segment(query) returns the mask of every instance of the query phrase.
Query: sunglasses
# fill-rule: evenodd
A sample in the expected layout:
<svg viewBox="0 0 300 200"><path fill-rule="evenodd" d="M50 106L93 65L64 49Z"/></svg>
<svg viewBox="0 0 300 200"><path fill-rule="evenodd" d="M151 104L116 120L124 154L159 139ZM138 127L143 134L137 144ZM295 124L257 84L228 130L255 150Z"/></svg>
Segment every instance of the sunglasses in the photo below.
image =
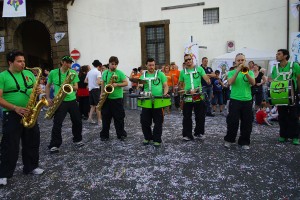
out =
<svg viewBox="0 0 300 200"><path fill-rule="evenodd" d="M190 58L188 59L183 60L185 61L185 62L193 60Z"/></svg>

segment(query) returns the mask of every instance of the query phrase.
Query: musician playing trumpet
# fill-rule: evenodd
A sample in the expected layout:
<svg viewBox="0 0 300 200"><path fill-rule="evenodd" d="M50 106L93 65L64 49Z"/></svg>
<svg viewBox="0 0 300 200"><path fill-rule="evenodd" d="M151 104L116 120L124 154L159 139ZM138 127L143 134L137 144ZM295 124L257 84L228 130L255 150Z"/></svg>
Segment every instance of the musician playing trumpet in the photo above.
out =
<svg viewBox="0 0 300 200"><path fill-rule="evenodd" d="M228 72L228 84L231 85L231 90L229 108L229 113L227 117L227 133L224 138L225 142L225 147L230 148L231 144L235 142L239 125L239 121L241 121L240 132L240 136L238 142L238 144L242 146L243 149L248 150L250 143L250 137L252 130L253 115L252 108L252 103L251 86L255 85L255 80L253 71L246 70L245 64L246 60L244 54L240 53L235 56L236 68L233 70Z"/></svg>
<svg viewBox="0 0 300 200"><path fill-rule="evenodd" d="M205 83L211 84L210 79L206 74L203 68L198 66L194 65L192 57L189 53L184 55L185 68L180 73L179 82L180 88L185 90L184 98L183 111L183 129L182 133L183 137L183 140L188 141L194 139L192 132L192 111L194 110L195 115L195 119L196 125L194 131L194 136L198 138L203 138L204 133L205 117L205 103L203 100L204 96L201 93L202 86L201 85L201 77L207 82Z"/></svg>

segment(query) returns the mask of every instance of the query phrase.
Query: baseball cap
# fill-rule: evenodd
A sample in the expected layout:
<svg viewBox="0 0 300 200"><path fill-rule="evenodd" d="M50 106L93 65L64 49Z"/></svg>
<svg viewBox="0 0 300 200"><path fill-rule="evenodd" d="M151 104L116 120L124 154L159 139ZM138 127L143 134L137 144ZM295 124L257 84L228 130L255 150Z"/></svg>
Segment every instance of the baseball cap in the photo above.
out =
<svg viewBox="0 0 300 200"><path fill-rule="evenodd" d="M72 58L73 57L71 57L67 55L65 56L63 56L61 60L64 61L70 62L74 62Z"/></svg>

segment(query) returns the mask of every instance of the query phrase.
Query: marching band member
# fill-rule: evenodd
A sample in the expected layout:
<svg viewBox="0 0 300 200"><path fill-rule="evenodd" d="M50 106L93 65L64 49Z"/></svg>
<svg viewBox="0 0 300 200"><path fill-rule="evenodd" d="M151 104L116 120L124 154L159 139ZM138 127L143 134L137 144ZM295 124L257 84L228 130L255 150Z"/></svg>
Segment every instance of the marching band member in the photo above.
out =
<svg viewBox="0 0 300 200"><path fill-rule="evenodd" d="M125 74L120 70L117 69L119 62L118 58L112 55L109 59L109 70L104 71L102 75L101 90L101 95L105 95L104 89L107 84L110 84L111 78L116 75L118 79L111 84L114 88L113 92L108 95L105 101L101 110L102 118L102 129L100 133L100 137L102 141L106 141L109 139L109 135L110 125L113 117L117 136L118 139L123 140L127 137L127 133L124 129L124 125L125 111L123 105L123 87L127 86L128 84Z"/></svg>
<svg viewBox="0 0 300 200"><path fill-rule="evenodd" d="M163 108L143 108L142 109L140 121L141 121L142 129L145 138L143 142L144 145L149 145L153 140L153 146L158 147L161 145L162 127L164 117L163 112ZM155 60L152 58L148 58L146 62L147 71L140 77L141 80L145 80L144 87L144 92L150 92L152 96L167 96L168 90L167 79L163 72L159 71L160 70L155 70ZM154 126L153 130L151 130L152 121L153 119Z"/></svg>
<svg viewBox="0 0 300 200"><path fill-rule="evenodd" d="M230 148L231 144L235 142L239 125L239 121L241 121L240 130L240 136L238 142L238 144L242 146L243 149L248 150L250 143L250 137L252 130L253 115L252 108L252 103L251 86L255 85L255 80L253 71L249 70L249 67L247 72L242 73L241 69L246 69L245 66L246 59L244 54L240 53L236 55L235 61L237 66L234 70L228 72L228 84L231 85L231 90L229 108L229 113L227 117L227 133L224 138L225 142L224 146L227 148Z"/></svg>
<svg viewBox="0 0 300 200"><path fill-rule="evenodd" d="M62 85L69 74L70 73L75 73L75 77L71 84L73 88L73 92L66 95L62 102L58 107L54 115L52 131L50 144L48 146L50 153L58 153L60 147L62 143L62 138L61 131L63 122L68 112L70 114L72 125L73 142L76 147L80 147L84 145L82 141L82 125L81 116L78 105L76 101L76 90L78 89L78 85L79 79L77 74L75 70L70 69L73 61L70 56L64 56L61 60L61 67L51 71L48 77L48 81L46 87L46 91L45 89L47 99L51 106L53 103L50 97L50 89L51 85L54 85L54 92L56 96Z"/></svg>
<svg viewBox="0 0 300 200"><path fill-rule="evenodd" d="M184 57L185 67L180 73L179 81L180 89L184 87L185 93L183 108L183 130L182 132L183 136L183 140L188 141L194 139L192 132L192 111L194 110L195 115L195 119L196 125L194 131L194 136L197 138L203 138L204 132L205 132L204 128L205 122L205 104L201 96L201 88L202 90L201 81L201 76L206 82L206 83L210 84L210 80L202 67L196 66L194 65L192 57L190 54L185 54Z"/></svg>
<svg viewBox="0 0 300 200"><path fill-rule="evenodd" d="M297 107L297 103L296 105L284 106L278 105L278 114L279 114L278 118L280 129L279 133L280 137L278 139L279 142L285 142L289 138L293 138L292 143L295 145L299 145L299 137L298 122ZM294 83L295 93L300 90L300 68L297 62L288 62L290 55L288 50L284 49L278 49L276 56L276 60L280 63L273 67L272 74L272 79L280 81L285 80L292 79Z"/></svg>
<svg viewBox="0 0 300 200"><path fill-rule="evenodd" d="M5 71L0 74L0 106L4 108L3 113L2 131L3 135L1 142L1 153L0 176L0 185L7 185L7 179L12 177L17 163L20 144L20 139L22 142L22 148L23 172L26 174L33 174L37 175L41 174L45 171L39 168L39 156L40 136L40 132L38 124L36 124L31 128L25 128L20 122L23 116L29 114L29 111L26 106L29 100L33 85L36 81L33 73L28 70L24 70L25 64L24 54L19 51L14 51L7 54L6 58L9 66L8 70ZM41 90L39 86L37 93L41 94Z"/></svg>

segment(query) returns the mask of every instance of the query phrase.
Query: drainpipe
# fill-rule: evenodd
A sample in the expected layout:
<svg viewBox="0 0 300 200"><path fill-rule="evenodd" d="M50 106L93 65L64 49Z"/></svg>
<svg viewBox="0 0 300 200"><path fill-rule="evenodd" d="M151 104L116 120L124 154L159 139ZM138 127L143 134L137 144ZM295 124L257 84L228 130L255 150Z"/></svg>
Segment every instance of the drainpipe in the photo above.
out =
<svg viewBox="0 0 300 200"><path fill-rule="evenodd" d="M291 0L287 0L287 48L289 51L289 33L290 35L289 26L289 20L290 6L290 2L289 1Z"/></svg>

